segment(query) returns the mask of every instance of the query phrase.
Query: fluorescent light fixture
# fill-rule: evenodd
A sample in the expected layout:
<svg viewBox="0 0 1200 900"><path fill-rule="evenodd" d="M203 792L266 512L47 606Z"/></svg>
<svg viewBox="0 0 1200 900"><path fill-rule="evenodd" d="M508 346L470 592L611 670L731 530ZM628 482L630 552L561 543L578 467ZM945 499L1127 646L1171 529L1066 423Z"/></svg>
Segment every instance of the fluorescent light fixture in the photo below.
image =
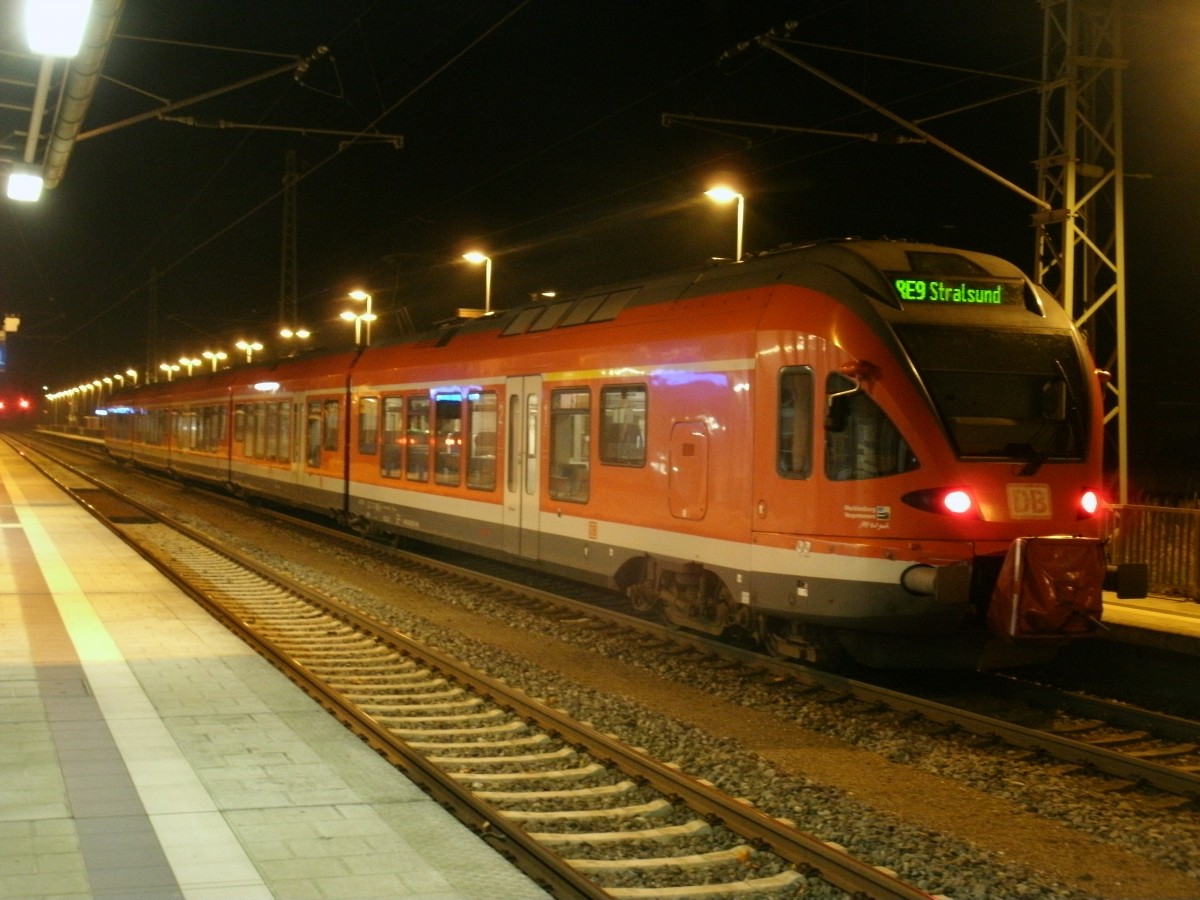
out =
<svg viewBox="0 0 1200 900"><path fill-rule="evenodd" d="M25 0L25 26L27 42L31 51L38 55L69 58L78 54L91 10L91 0Z"/></svg>
<svg viewBox="0 0 1200 900"><path fill-rule="evenodd" d="M43 179L40 174L29 169L14 167L10 173L7 182L7 195L9 199L25 202L35 202L39 200L43 189Z"/></svg>

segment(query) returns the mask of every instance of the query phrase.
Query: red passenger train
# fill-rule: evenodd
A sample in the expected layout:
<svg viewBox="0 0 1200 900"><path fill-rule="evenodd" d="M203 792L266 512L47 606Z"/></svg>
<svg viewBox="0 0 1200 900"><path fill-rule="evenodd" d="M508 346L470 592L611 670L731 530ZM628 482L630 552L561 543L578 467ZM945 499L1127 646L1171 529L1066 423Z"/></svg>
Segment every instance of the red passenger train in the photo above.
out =
<svg viewBox="0 0 1200 900"><path fill-rule="evenodd" d="M995 257L926 244L853 240L800 247L529 305L353 352L317 353L128 389L114 395L106 418L107 444L114 456L289 504L332 513L363 531L387 532L461 547L620 589L637 609L702 632L751 634L780 655L825 662L845 653L868 665L938 667L1012 664L1042 657L1095 627L1106 570L1101 502L1102 385L1085 347L1062 308L1015 267Z"/></svg>

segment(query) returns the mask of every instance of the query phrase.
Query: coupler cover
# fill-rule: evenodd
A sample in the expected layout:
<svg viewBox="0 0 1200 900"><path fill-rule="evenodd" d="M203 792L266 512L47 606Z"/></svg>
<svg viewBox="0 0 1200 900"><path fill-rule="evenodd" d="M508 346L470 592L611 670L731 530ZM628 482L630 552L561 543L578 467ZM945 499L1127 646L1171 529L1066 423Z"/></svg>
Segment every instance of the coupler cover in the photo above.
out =
<svg viewBox="0 0 1200 900"><path fill-rule="evenodd" d="M1096 629L1102 613L1102 594L1107 568L1103 543L1093 538L1062 536L1017 538L1010 546L993 593L988 613L988 625L995 634L1007 638L1026 638L1088 635Z"/></svg>

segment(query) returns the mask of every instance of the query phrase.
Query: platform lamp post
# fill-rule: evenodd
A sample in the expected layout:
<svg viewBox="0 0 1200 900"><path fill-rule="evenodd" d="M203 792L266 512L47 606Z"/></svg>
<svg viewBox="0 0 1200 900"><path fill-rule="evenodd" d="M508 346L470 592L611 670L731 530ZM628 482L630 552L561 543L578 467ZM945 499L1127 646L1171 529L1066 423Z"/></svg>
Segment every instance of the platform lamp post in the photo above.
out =
<svg viewBox="0 0 1200 900"><path fill-rule="evenodd" d="M477 265L482 263L485 267L485 315L490 315L491 311L492 259L488 256L479 251L471 251L463 254L463 259Z"/></svg>
<svg viewBox="0 0 1200 900"><path fill-rule="evenodd" d="M160 364L159 368L166 373L168 382L173 381L173 374L180 370L180 365L168 363L165 362Z"/></svg>
<svg viewBox="0 0 1200 900"><path fill-rule="evenodd" d="M190 358L185 356L179 359L179 363L185 368L189 377L193 374L193 369L201 364L201 360L197 358Z"/></svg>
<svg viewBox="0 0 1200 900"><path fill-rule="evenodd" d="M736 255L735 262L739 263L743 261L744 206L745 200L744 195L727 186L715 186L704 193L715 202L723 204L736 200L737 206Z"/></svg>
<svg viewBox="0 0 1200 900"><path fill-rule="evenodd" d="M307 340L311 335L310 331L302 326L293 328L285 326L279 330L279 334L285 341L292 342L298 342ZM288 355L293 355L298 351L294 350L290 350Z"/></svg>
<svg viewBox="0 0 1200 900"><path fill-rule="evenodd" d="M253 341L239 340L235 345L237 349L242 350L245 354L247 364L251 363L253 358L253 353L263 349L263 345L257 341Z"/></svg>
<svg viewBox="0 0 1200 900"><path fill-rule="evenodd" d="M211 369L214 373L217 371L219 363L229 356L223 351L203 351L201 355L211 363Z"/></svg>
<svg viewBox="0 0 1200 900"><path fill-rule="evenodd" d="M136 369L130 368L126 370L125 375L129 377L134 385L136 386L138 379L138 373Z"/></svg>
<svg viewBox="0 0 1200 900"><path fill-rule="evenodd" d="M352 299L361 302L365 302L365 308L363 314L356 314L348 310L342 313L341 317L345 320L355 322L355 344L359 345L360 339L361 323L365 323L365 340L361 341L365 346L369 346L371 339L371 324L376 318L372 307L373 299L371 294L360 289L356 289L349 292L348 296Z"/></svg>

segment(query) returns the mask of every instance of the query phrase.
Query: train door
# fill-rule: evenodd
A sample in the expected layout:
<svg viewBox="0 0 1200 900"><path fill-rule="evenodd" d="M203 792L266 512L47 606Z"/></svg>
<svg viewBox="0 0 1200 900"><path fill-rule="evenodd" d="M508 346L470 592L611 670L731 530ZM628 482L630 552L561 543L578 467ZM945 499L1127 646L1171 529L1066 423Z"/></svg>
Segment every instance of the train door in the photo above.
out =
<svg viewBox="0 0 1200 900"><path fill-rule="evenodd" d="M507 378L506 461L503 512L503 545L506 552L529 558L536 558L538 554L539 476L539 456L541 376L518 376Z"/></svg>

